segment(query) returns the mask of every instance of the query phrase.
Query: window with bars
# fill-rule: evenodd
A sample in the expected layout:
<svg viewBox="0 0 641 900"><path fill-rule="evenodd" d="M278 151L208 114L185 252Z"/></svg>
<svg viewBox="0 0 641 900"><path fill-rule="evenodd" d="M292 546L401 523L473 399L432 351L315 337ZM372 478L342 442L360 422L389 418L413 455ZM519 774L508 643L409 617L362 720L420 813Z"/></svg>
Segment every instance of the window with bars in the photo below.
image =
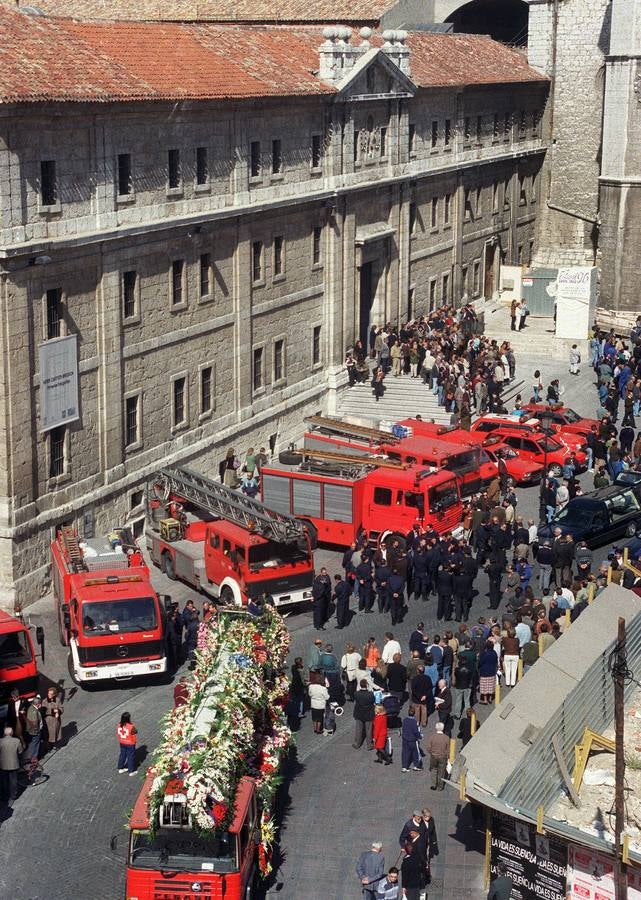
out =
<svg viewBox="0 0 641 900"><path fill-rule="evenodd" d="M275 236L273 240L273 273L274 277L281 276L284 271L284 240L283 236Z"/></svg>
<svg viewBox="0 0 641 900"><path fill-rule="evenodd" d="M449 273L442 274L442 299L445 303L449 298L450 278Z"/></svg>
<svg viewBox="0 0 641 900"><path fill-rule="evenodd" d="M280 139L274 139L272 142L272 174L281 174L283 170L283 166L282 147Z"/></svg>
<svg viewBox="0 0 641 900"><path fill-rule="evenodd" d="M263 388L264 383L263 376L263 347L254 348L253 353L253 390L257 391Z"/></svg>
<svg viewBox="0 0 641 900"><path fill-rule="evenodd" d="M62 305L62 292L60 288L48 289L46 295L46 334L47 340L59 337L61 336L63 316Z"/></svg>
<svg viewBox="0 0 641 900"><path fill-rule="evenodd" d="M261 174L261 146L260 141L254 141L250 143L250 177L259 177Z"/></svg>
<svg viewBox="0 0 641 900"><path fill-rule="evenodd" d="M311 153L311 165L312 169L321 169L322 153L321 134L312 134Z"/></svg>
<svg viewBox="0 0 641 900"><path fill-rule="evenodd" d="M284 379L284 339L279 339L274 342L273 355L273 376L274 382L278 382Z"/></svg>
<svg viewBox="0 0 641 900"><path fill-rule="evenodd" d="M387 157L387 127L381 127L380 132L380 157Z"/></svg>
<svg viewBox="0 0 641 900"><path fill-rule="evenodd" d="M263 245L262 241L254 241L252 244L252 281L255 283L262 281L263 275Z"/></svg>
<svg viewBox="0 0 641 900"><path fill-rule="evenodd" d="M322 260L322 230L321 226L315 226L313 230L312 241L312 265L316 266L321 264Z"/></svg>
<svg viewBox="0 0 641 900"><path fill-rule="evenodd" d="M126 398L125 409L125 447L131 447L139 442L139 395Z"/></svg>
<svg viewBox="0 0 641 900"><path fill-rule="evenodd" d="M179 189L181 187L182 177L181 169L180 150L176 149L172 149L168 151L168 188L171 190Z"/></svg>
<svg viewBox="0 0 641 900"><path fill-rule="evenodd" d="M211 258L209 253L200 254L200 297L203 298L210 296L211 292Z"/></svg>
<svg viewBox="0 0 641 900"><path fill-rule="evenodd" d="M131 158L131 154L128 153L118 154L118 196L126 196L133 193L132 167Z"/></svg>
<svg viewBox="0 0 641 900"><path fill-rule="evenodd" d="M173 423L175 427L186 423L186 377L178 377L173 382Z"/></svg>
<svg viewBox="0 0 641 900"><path fill-rule="evenodd" d="M313 327L312 338L312 365L318 365L321 361L321 326L320 325Z"/></svg>
<svg viewBox="0 0 641 900"><path fill-rule="evenodd" d="M174 260L172 263L172 270L171 287L172 293L171 297L172 305L178 305L182 303L184 298L183 282L184 280L184 260Z"/></svg>
<svg viewBox="0 0 641 900"><path fill-rule="evenodd" d="M129 319L135 317L137 313L137 300L136 295L137 279L137 275L136 271L128 271L123 273L123 315L125 319Z"/></svg>
<svg viewBox="0 0 641 900"><path fill-rule="evenodd" d="M449 193L445 195L444 204L444 224L449 226L451 219L451 201L452 197Z"/></svg>
<svg viewBox="0 0 641 900"><path fill-rule="evenodd" d="M474 295L477 296L480 294L480 261L476 260L473 264L473 287Z"/></svg>
<svg viewBox="0 0 641 900"><path fill-rule="evenodd" d="M205 415L211 412L213 408L213 366L207 366L201 369L200 376L200 411L201 415Z"/></svg>
<svg viewBox="0 0 641 900"><path fill-rule="evenodd" d="M42 206L52 206L56 204L58 200L58 189L55 160L45 160L40 162L40 188L41 202Z"/></svg>
<svg viewBox="0 0 641 900"><path fill-rule="evenodd" d="M436 278L431 278L429 284L429 310L432 311L435 309L436 303Z"/></svg>
<svg viewBox="0 0 641 900"><path fill-rule="evenodd" d="M196 184L201 186L209 183L208 149L207 147L201 147L196 147Z"/></svg>
<svg viewBox="0 0 641 900"><path fill-rule="evenodd" d="M360 130L355 129L354 134L353 157L354 163L358 163L360 156Z"/></svg>
<svg viewBox="0 0 641 900"><path fill-rule="evenodd" d="M53 478L65 475L67 464L65 449L66 435L66 426L59 426L49 431L49 477Z"/></svg>

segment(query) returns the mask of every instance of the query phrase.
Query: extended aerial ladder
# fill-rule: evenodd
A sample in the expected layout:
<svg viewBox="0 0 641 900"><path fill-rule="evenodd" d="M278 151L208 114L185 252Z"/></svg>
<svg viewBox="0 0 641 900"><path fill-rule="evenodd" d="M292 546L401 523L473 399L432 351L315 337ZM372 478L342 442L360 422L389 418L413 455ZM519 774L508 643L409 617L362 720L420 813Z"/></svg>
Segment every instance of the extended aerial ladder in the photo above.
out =
<svg viewBox="0 0 641 900"><path fill-rule="evenodd" d="M360 425L327 416L313 415L305 419L312 427L322 433L359 439L373 444L388 443L386 444L397 443L400 439L391 432Z"/></svg>
<svg viewBox="0 0 641 900"><path fill-rule="evenodd" d="M284 543L306 543L306 530L305 523L292 516L271 510L258 501L248 497L240 492L212 480L186 467L161 469L151 480L148 485L148 500L152 498L166 504L172 494L212 515L229 521L265 538Z"/></svg>

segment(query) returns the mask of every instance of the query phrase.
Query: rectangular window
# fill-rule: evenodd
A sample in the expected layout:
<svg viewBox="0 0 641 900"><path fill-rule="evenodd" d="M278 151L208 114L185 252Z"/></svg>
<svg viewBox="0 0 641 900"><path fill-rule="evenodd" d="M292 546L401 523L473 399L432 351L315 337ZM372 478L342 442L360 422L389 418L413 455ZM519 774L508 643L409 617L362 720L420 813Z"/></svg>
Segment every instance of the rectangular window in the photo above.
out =
<svg viewBox="0 0 641 900"><path fill-rule="evenodd" d="M125 412L125 446L129 447L138 443L139 439L139 421L138 412L139 396L137 395L126 399Z"/></svg>
<svg viewBox="0 0 641 900"><path fill-rule="evenodd" d="M504 209L509 209L510 205L510 199L509 180L505 180L503 187Z"/></svg>
<svg viewBox="0 0 641 900"><path fill-rule="evenodd" d="M322 229L320 225L313 228L312 249L312 265L320 265L322 258Z"/></svg>
<svg viewBox="0 0 641 900"><path fill-rule="evenodd" d="M468 143L471 139L471 121L470 117L465 117L464 122L464 140Z"/></svg>
<svg viewBox="0 0 641 900"><path fill-rule="evenodd" d="M56 204L58 200L58 191L55 160L47 160L40 163L40 184L41 202L42 206L52 206Z"/></svg>
<svg viewBox="0 0 641 900"><path fill-rule="evenodd" d="M59 426L49 431L49 477L54 478L64 475L66 470L65 446L66 432L66 426Z"/></svg>
<svg viewBox="0 0 641 900"><path fill-rule="evenodd" d="M209 253L200 254L200 297L203 298L210 296L211 292L211 258Z"/></svg>
<svg viewBox="0 0 641 900"><path fill-rule="evenodd" d="M262 241L254 241L252 244L252 281L255 283L261 281L263 276L263 245Z"/></svg>
<svg viewBox="0 0 641 900"><path fill-rule="evenodd" d="M357 128L354 132L353 158L355 164L359 161L360 152L359 154L360 138L360 132Z"/></svg>
<svg viewBox="0 0 641 900"><path fill-rule="evenodd" d="M451 142L451 122L450 118L445 120L444 135L444 142L445 146L449 146Z"/></svg>
<svg viewBox="0 0 641 900"><path fill-rule="evenodd" d="M416 202L411 202L409 206L409 231L410 235L414 235L416 231L417 211Z"/></svg>
<svg viewBox="0 0 641 900"><path fill-rule="evenodd" d="M503 129L504 139L508 139L510 134L511 124L511 116L509 112L504 113L504 120Z"/></svg>
<svg viewBox="0 0 641 900"><path fill-rule="evenodd" d="M392 490L384 487L375 487L374 489L373 502L378 505L391 506L392 502Z"/></svg>
<svg viewBox="0 0 641 900"><path fill-rule="evenodd" d="M499 188L498 183L494 183L492 191L492 209L493 213L499 213Z"/></svg>
<svg viewBox="0 0 641 900"><path fill-rule="evenodd" d="M311 149L312 155L311 166L313 169L317 169L321 168L322 155L321 136L320 134L314 134L312 137L312 145Z"/></svg>
<svg viewBox="0 0 641 900"><path fill-rule="evenodd" d="M541 115L540 110L534 110L532 113L532 136L538 136L539 130L539 126Z"/></svg>
<svg viewBox="0 0 641 900"><path fill-rule="evenodd" d="M213 369L210 365L201 369L200 376L200 414L205 415L211 412L213 407Z"/></svg>
<svg viewBox="0 0 641 900"><path fill-rule="evenodd" d="M414 123L410 123L409 126L408 143L409 153L414 153L416 148L415 149L416 139L416 127Z"/></svg>
<svg viewBox="0 0 641 900"><path fill-rule="evenodd" d="M478 187L476 191L476 200L475 211L476 219L482 215L482 188Z"/></svg>
<svg viewBox="0 0 641 900"><path fill-rule="evenodd" d="M442 299L445 303L449 298L449 293L450 277L447 273L442 275Z"/></svg>
<svg viewBox="0 0 641 900"><path fill-rule="evenodd" d="M451 218L451 201L452 197L451 194L446 194L444 204L444 224L449 226Z"/></svg>
<svg viewBox="0 0 641 900"><path fill-rule="evenodd" d="M527 205L527 189L526 180L525 176L519 176L519 205L523 206Z"/></svg>
<svg viewBox="0 0 641 900"><path fill-rule="evenodd" d="M137 275L136 271L128 271L123 273L123 317L127 319L135 317L137 312L136 294L137 280Z"/></svg>
<svg viewBox="0 0 641 900"><path fill-rule="evenodd" d="M465 189L464 194L464 221L471 221L473 216L472 204L471 203L470 189Z"/></svg>
<svg viewBox="0 0 641 900"><path fill-rule="evenodd" d="M438 198L432 198L431 203L431 228L436 228L438 225Z"/></svg>
<svg viewBox="0 0 641 900"><path fill-rule="evenodd" d="M263 348L255 348L253 352L253 390L255 391L260 390L263 386Z"/></svg>
<svg viewBox="0 0 641 900"><path fill-rule="evenodd" d="M495 113L493 117L493 138L498 140L499 134L499 116Z"/></svg>
<svg viewBox="0 0 641 900"><path fill-rule="evenodd" d="M430 312L434 310L436 303L436 279L432 278L429 283L429 304Z"/></svg>
<svg viewBox="0 0 641 900"><path fill-rule="evenodd" d="M133 189L131 159L131 155L127 153L118 155L118 195L123 196L130 195Z"/></svg>
<svg viewBox="0 0 641 900"><path fill-rule="evenodd" d="M473 287L474 295L477 296L480 292L480 261L476 260L473 264Z"/></svg>
<svg viewBox="0 0 641 900"><path fill-rule="evenodd" d="M524 260L523 259L523 244L518 244L517 247L517 259L518 263L522 265Z"/></svg>
<svg viewBox="0 0 641 900"><path fill-rule="evenodd" d="M250 145L250 177L259 177L261 173L261 146L259 141L253 141Z"/></svg>
<svg viewBox="0 0 641 900"><path fill-rule="evenodd" d="M284 241L283 236L275 236L273 240L273 276L279 276L283 274L283 263Z"/></svg>
<svg viewBox="0 0 641 900"><path fill-rule="evenodd" d="M174 306L183 302L183 286L184 264L184 260L174 260L172 263L172 290L171 301Z"/></svg>
<svg viewBox="0 0 641 900"><path fill-rule="evenodd" d="M530 240L529 243L529 248L528 263L531 265L534 253L534 240Z"/></svg>
<svg viewBox="0 0 641 900"><path fill-rule="evenodd" d="M186 419L186 377L181 377L173 380L173 422L174 426L178 426L184 424Z"/></svg>
<svg viewBox="0 0 641 900"><path fill-rule="evenodd" d="M196 147L196 185L206 185L209 181L208 156L208 147Z"/></svg>
<svg viewBox="0 0 641 900"><path fill-rule="evenodd" d="M312 340L312 365L318 365L321 361L321 325L313 327Z"/></svg>
<svg viewBox="0 0 641 900"><path fill-rule="evenodd" d="M438 141L438 120L433 120L431 124L431 147L436 148Z"/></svg>
<svg viewBox="0 0 641 900"><path fill-rule="evenodd" d="M479 115L476 120L476 142L480 144L482 142L483 130L483 116Z"/></svg>
<svg viewBox="0 0 641 900"><path fill-rule="evenodd" d="M461 271L461 285L463 293L467 293L468 281L468 266L463 264Z"/></svg>
<svg viewBox="0 0 641 900"><path fill-rule="evenodd" d="M387 157L387 127L381 127L380 132L380 157Z"/></svg>
<svg viewBox="0 0 641 900"><path fill-rule="evenodd" d="M47 340L59 337L61 336L62 310L62 292L60 288L46 290L46 332Z"/></svg>
<svg viewBox="0 0 641 900"><path fill-rule="evenodd" d="M168 151L168 188L171 190L179 189L181 185L181 172L180 151L177 149L172 149Z"/></svg>
<svg viewBox="0 0 641 900"><path fill-rule="evenodd" d="M273 355L273 378L274 382L280 382L284 377L284 340L280 339L274 342Z"/></svg>
<svg viewBox="0 0 641 900"><path fill-rule="evenodd" d="M272 174L281 174L283 169L282 149L281 140L275 138L272 142Z"/></svg>

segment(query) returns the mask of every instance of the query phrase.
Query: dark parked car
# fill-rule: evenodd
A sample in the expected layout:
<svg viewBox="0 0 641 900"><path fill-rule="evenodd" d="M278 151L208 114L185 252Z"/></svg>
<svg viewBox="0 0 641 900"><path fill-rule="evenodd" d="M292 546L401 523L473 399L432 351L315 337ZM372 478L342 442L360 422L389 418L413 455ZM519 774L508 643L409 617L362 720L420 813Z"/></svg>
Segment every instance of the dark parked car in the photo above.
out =
<svg viewBox="0 0 641 900"><path fill-rule="evenodd" d="M549 524L541 525L538 531L539 541L548 538L553 538L555 529L560 528L563 533L571 533L575 541L585 540L589 547L601 546L624 536L633 537L641 530L641 485L615 484L572 499L563 510L557 513Z"/></svg>
<svg viewBox="0 0 641 900"><path fill-rule="evenodd" d="M615 480L614 484L621 485L629 485L641 483L641 471L630 469L629 470L625 470L620 473Z"/></svg>

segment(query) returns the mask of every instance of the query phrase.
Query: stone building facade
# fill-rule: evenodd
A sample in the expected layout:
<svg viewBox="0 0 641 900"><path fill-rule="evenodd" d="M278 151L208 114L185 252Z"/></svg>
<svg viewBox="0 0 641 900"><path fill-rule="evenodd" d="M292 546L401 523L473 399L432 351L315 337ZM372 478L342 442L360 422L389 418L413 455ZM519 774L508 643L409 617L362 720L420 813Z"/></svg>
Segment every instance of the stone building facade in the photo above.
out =
<svg viewBox="0 0 641 900"><path fill-rule="evenodd" d="M4 602L31 602L48 584L48 541L57 525L74 522L82 534L103 533L124 522L141 527L145 479L161 465L188 464L213 476L228 446L281 448L301 433L306 414L332 409L344 384L343 354L373 321L402 320L462 298L493 294L502 262L527 261L533 241L545 147L547 82L517 54L485 38L425 34L359 37L344 29L256 29L232 26L74 22L0 10L0 19L13 65L0 74L0 293L2 352L0 392L0 585ZM80 418L48 431L41 426L40 346L67 334L77 334Z"/></svg>

